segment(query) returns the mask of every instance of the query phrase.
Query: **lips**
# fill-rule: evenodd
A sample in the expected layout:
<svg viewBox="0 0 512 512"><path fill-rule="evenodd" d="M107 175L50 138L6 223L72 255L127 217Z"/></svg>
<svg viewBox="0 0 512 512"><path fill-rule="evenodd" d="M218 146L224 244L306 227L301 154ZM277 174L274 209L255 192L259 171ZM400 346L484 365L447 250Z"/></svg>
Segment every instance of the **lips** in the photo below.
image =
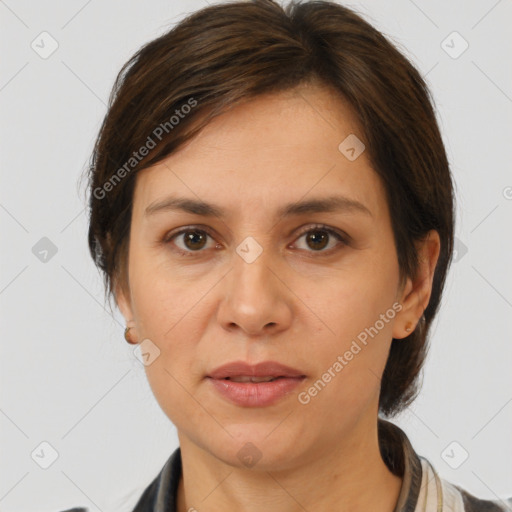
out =
<svg viewBox="0 0 512 512"><path fill-rule="evenodd" d="M269 361L253 365L240 361L224 365L214 370L207 376L207 380L212 387L219 395L240 407L266 407L276 404L281 400L290 395L293 391L306 377L304 373L296 369L273 361Z"/></svg>
<svg viewBox="0 0 512 512"><path fill-rule="evenodd" d="M220 366L211 372L208 376L213 379L224 379L233 380L236 382L262 382L273 379L284 378L298 378L305 377L305 374L299 370L293 368L274 361L268 361L259 363L255 365L251 365L242 361L237 361Z"/></svg>

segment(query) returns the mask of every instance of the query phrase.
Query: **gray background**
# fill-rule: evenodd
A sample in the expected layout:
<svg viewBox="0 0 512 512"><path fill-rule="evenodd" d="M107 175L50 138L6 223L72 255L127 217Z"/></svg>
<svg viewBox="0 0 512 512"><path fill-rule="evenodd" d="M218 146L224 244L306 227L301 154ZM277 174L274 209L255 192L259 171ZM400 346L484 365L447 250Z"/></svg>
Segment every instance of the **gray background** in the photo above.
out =
<svg viewBox="0 0 512 512"><path fill-rule="evenodd" d="M92 510L129 510L177 445L176 430L158 406L147 383L144 370L124 340L122 315L116 311L113 319L104 307L102 281L87 252L85 187L78 184L106 109L107 98L119 68L137 49L189 13L207 5L204 0L131 2L87 0L32 2L9 0L0 2L2 57L0 62L1 152L0 220L2 239L0 286L1 317L0 446L0 511L54 511L81 504ZM457 260L449 273L442 309L433 330L432 347L426 367L422 394L410 409L395 421L407 432L417 452L427 457L442 476L480 496L493 499L512 495L512 271L510 266L512 203L512 65L512 5L511 1L368 0L349 4L392 39L417 64L432 89L457 188ZM51 40L40 32L47 31L58 44L57 50L45 60L30 45L51 49ZM59 456L47 470L39 466L51 462L51 449L40 443L48 442ZM119 498L133 491L122 507ZM455 31L470 45L461 55L464 43ZM464 449L470 456L461 464Z"/></svg>

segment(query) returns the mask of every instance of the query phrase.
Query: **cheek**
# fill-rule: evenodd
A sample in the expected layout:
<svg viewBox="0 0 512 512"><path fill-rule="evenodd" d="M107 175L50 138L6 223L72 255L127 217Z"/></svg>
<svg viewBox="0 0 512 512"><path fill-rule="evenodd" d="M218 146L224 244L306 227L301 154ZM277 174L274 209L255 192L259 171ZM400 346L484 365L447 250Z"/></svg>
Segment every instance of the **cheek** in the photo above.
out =
<svg viewBox="0 0 512 512"><path fill-rule="evenodd" d="M188 383L198 376L194 374L201 351L199 346L212 313L208 293L216 282L211 276L193 282L152 265L144 267L139 259L139 267L134 266L131 279L135 318L140 339L148 339L155 344L159 352L158 357L149 365L145 369L149 382L157 399L162 406L169 404L179 404L185 393L184 388L188 389Z"/></svg>
<svg viewBox="0 0 512 512"><path fill-rule="evenodd" d="M329 402L341 407L343 411L361 408L378 394L381 376L387 359L392 337L393 322L396 315L395 293L398 280L398 268L393 258L382 255L373 258L365 256L365 262L362 257L359 265L354 265L348 269L331 274L330 278L320 282L313 288L309 287L305 302L318 316L321 320L315 319L321 330L310 356L312 360L316 360L317 376L320 381L312 393L319 393L311 400L328 407Z"/></svg>
<svg viewBox="0 0 512 512"><path fill-rule="evenodd" d="M190 395L194 393L191 383L200 378L193 370L197 367L198 345L204 329L200 322L204 322L206 314L199 299L204 294L199 291L186 293L179 288L160 281L153 283L146 281L138 296L138 320L142 335L155 343L159 351L158 357L149 365L144 366L148 382L160 407L173 423L182 424L191 421L197 411L197 405Z"/></svg>
<svg viewBox="0 0 512 512"><path fill-rule="evenodd" d="M200 279L191 279L155 262L155 258L151 258L140 251L133 258L132 274L130 278L134 303L135 315L141 335L155 340L155 342L164 345L170 340L176 339L176 333L183 329L183 325L193 329L197 326L199 317L197 313L200 309L202 300L214 283L212 276L206 276Z"/></svg>
<svg viewBox="0 0 512 512"><path fill-rule="evenodd" d="M348 265L332 270L322 278L313 282L306 280L302 282L300 288L295 288L296 294L304 298L304 302L317 316L321 321L316 320L328 340L341 341L353 338L366 328L374 325L377 320L393 306L398 284L398 265L391 250L389 254L369 250L359 255L355 254ZM387 316L384 327L379 324L379 330L385 331L386 335L391 333L393 310Z"/></svg>

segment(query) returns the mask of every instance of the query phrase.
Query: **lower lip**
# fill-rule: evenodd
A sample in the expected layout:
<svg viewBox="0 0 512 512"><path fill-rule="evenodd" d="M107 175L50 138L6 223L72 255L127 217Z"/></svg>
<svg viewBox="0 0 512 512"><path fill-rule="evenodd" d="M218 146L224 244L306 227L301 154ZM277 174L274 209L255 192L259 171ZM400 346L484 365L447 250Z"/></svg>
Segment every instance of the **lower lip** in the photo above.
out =
<svg viewBox="0 0 512 512"><path fill-rule="evenodd" d="M262 407L271 405L287 395L303 381L306 377L286 378L288 377L269 382L263 382L257 383L249 382L243 383L230 380L208 378L217 391L223 396L237 405L247 407Z"/></svg>

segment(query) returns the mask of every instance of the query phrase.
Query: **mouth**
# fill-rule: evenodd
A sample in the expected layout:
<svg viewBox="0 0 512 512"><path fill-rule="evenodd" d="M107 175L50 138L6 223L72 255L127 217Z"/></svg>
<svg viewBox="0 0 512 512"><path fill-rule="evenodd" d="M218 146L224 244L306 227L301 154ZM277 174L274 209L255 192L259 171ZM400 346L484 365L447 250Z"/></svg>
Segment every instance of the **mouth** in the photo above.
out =
<svg viewBox="0 0 512 512"><path fill-rule="evenodd" d="M276 404L292 393L306 377L286 377L282 376L276 377L269 376L265 377L237 376L239 377L217 379L209 378L207 379L211 384L213 391L231 404L241 407L266 407Z"/></svg>
<svg viewBox="0 0 512 512"><path fill-rule="evenodd" d="M263 407L273 405L292 393L295 388L307 377L304 373L298 370L276 362L269 361L253 365L242 362L229 363L218 368L207 376L207 380L211 382L213 390L232 404L242 407Z"/></svg>

